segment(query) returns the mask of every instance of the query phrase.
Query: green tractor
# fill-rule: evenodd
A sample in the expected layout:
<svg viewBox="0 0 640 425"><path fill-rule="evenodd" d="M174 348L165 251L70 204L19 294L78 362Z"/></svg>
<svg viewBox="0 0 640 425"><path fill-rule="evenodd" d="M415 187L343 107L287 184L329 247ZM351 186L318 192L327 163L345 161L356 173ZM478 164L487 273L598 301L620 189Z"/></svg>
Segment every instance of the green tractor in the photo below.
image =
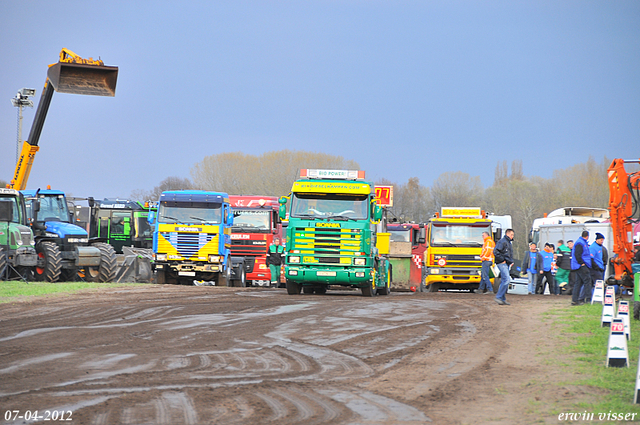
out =
<svg viewBox="0 0 640 425"><path fill-rule="evenodd" d="M37 263L37 256L33 234L27 223L27 218L24 197L18 190L1 188L0 193L0 280L18 279L31 280Z"/></svg>

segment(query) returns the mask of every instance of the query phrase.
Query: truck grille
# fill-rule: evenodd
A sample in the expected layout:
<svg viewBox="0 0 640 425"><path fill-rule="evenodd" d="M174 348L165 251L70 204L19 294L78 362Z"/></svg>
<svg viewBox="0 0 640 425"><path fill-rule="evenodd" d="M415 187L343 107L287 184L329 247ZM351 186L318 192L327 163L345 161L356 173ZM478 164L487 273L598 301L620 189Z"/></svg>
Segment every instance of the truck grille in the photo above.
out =
<svg viewBox="0 0 640 425"><path fill-rule="evenodd" d="M231 240L231 251L232 255L237 256L266 256L267 250L266 241L240 240ZM262 244L258 245L254 245L255 242L261 242Z"/></svg>
<svg viewBox="0 0 640 425"><path fill-rule="evenodd" d="M481 260L474 255L457 255L446 255L447 262L447 266L452 266L481 267Z"/></svg>
<svg viewBox="0 0 640 425"><path fill-rule="evenodd" d="M303 227L294 228L294 239L291 250L297 250L302 254L319 255L318 262L329 264L341 264L340 257L351 256L362 250L362 230L358 229L305 228Z"/></svg>
<svg viewBox="0 0 640 425"><path fill-rule="evenodd" d="M162 232L161 235L175 248L181 256L188 258L195 256L197 256L198 253L205 245L213 240L217 240L217 234L183 232L182 232ZM212 253L217 253L217 249L216 251Z"/></svg>

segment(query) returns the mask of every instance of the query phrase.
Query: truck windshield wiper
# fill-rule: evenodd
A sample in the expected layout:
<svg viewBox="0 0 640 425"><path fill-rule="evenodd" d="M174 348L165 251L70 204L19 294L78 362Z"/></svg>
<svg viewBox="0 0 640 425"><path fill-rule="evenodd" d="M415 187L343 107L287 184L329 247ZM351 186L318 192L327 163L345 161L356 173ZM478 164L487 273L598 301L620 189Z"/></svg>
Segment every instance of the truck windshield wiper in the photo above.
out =
<svg viewBox="0 0 640 425"><path fill-rule="evenodd" d="M351 217L340 215L333 215L335 216L330 216L329 219L340 220L344 220L349 221L347 220L357 221L356 219Z"/></svg>
<svg viewBox="0 0 640 425"><path fill-rule="evenodd" d="M194 216L190 216L189 218L199 220L202 222L206 222L208 220L198 217Z"/></svg>
<svg viewBox="0 0 640 425"><path fill-rule="evenodd" d="M177 218L170 216L162 216L162 219L166 219L173 220L177 222L181 221Z"/></svg>
<svg viewBox="0 0 640 425"><path fill-rule="evenodd" d="M435 243L435 242L431 245L438 246L457 246L457 245L451 242L439 242Z"/></svg>
<svg viewBox="0 0 640 425"><path fill-rule="evenodd" d="M318 217L316 215L306 214L299 214L294 217L301 218L310 218L314 219Z"/></svg>

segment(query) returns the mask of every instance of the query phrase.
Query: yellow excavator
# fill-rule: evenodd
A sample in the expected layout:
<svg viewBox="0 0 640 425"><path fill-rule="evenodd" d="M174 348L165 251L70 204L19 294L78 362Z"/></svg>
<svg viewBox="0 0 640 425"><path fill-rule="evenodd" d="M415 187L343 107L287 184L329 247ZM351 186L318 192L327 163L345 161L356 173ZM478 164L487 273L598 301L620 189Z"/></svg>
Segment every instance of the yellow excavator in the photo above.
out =
<svg viewBox="0 0 640 425"><path fill-rule="evenodd" d="M36 153L39 149L38 143L52 97L54 92L101 96L115 96L118 68L113 66L105 66L102 60L84 59L64 47L60 53L59 62L49 65L47 77L28 138L23 144L22 150L17 162L14 174L9 186L14 189L25 190Z"/></svg>

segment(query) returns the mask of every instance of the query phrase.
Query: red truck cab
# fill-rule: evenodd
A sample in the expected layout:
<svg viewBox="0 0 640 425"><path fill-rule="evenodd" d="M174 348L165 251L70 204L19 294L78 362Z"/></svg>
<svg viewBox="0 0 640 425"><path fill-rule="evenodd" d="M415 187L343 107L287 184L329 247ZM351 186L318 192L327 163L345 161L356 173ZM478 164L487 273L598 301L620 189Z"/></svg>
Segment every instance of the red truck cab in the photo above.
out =
<svg viewBox="0 0 640 425"><path fill-rule="evenodd" d="M258 286L269 286L271 281L271 273L266 263L267 249L277 237L282 245L282 224L278 215L279 205L277 197L265 196L259 196L229 195L230 203L233 209L234 221L231 230L231 256L244 258L244 263L247 285Z"/></svg>

